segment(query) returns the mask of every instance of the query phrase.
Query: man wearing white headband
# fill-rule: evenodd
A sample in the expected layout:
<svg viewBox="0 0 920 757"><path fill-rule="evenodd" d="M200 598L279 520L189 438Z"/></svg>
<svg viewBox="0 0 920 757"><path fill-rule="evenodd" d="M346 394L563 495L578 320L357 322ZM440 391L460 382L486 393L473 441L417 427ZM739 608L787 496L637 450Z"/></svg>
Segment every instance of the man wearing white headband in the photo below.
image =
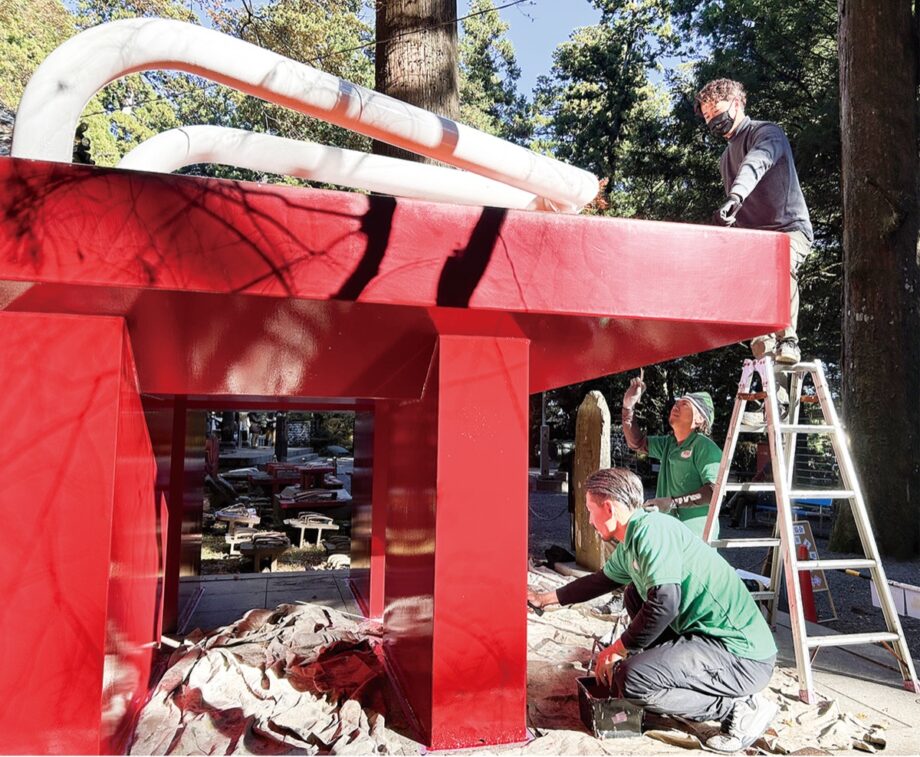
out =
<svg viewBox="0 0 920 757"><path fill-rule="evenodd" d="M721 450L709 437L714 417L714 409L711 397L707 392L695 392L684 395L676 401L668 417L672 434L650 437L635 423L634 410L646 388L641 375L632 380L623 398L622 417L623 432L630 449L647 453L650 458L661 460L655 498L646 503L646 507L656 507L661 511L670 513L679 519L698 536L702 536L722 456ZM715 523L711 538L718 538L718 523Z"/></svg>

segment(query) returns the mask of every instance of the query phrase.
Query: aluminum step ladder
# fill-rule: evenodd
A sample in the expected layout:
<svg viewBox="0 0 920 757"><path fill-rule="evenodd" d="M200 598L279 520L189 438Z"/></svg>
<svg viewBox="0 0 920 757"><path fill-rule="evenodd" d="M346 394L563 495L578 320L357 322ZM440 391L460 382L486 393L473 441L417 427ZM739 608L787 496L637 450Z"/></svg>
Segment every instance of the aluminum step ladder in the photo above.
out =
<svg viewBox="0 0 920 757"><path fill-rule="evenodd" d="M702 539L719 548L772 547L772 560L769 591L753 592L752 596L767 603L769 624L774 627L780 580L784 572L801 698L806 703L816 702L811 662L821 647L880 643L896 658L906 690L920 693L915 670L880 558L846 439L829 391L821 361L805 362L790 366L775 366L770 357L744 362L722 459ZM802 606L799 571L868 569L878 595L888 631L808 637ZM793 501L813 497L849 501L865 557L861 559L835 559L801 560L797 558L793 530ZM777 514L774 538L710 540L726 492L775 492ZM843 485L841 489L793 489L793 478L797 436L801 434L824 434L830 437ZM774 481L770 483L731 483L728 478L740 433L766 433L769 443ZM747 402L762 400L765 408L765 424L745 427L742 423ZM782 423L777 396L777 373L789 379L789 405L786 421ZM802 403L819 404L823 420L820 424L798 423ZM804 379L810 375L815 394L803 394ZM754 375L759 375L762 391L751 392Z"/></svg>

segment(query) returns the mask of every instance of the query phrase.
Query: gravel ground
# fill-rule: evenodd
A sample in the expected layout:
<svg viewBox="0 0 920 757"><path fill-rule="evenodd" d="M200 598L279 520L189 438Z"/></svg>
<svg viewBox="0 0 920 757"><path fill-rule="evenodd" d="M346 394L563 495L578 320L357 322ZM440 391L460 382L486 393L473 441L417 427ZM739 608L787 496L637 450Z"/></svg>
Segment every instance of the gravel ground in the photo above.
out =
<svg viewBox="0 0 920 757"><path fill-rule="evenodd" d="M830 572L826 575L838 616L838 620L826 622L827 626L843 633L866 632L885 629L884 619L880 610L871 605L869 581L837 572ZM567 494L530 492L530 510L529 551L533 560L545 560L545 550L555 544L572 551L570 540L570 524L567 505ZM889 579L920 586L920 557L909 561L882 560ZM760 574L766 550L749 549L722 550L727 559L736 567ZM772 533L772 524L751 525L745 530L729 528L727 517L722 519L721 535L725 538L769 537ZM920 663L920 619L899 616L916 666ZM858 555L829 552L826 535L814 534L820 558L862 557ZM815 601L820 618L830 609L823 595L817 594Z"/></svg>

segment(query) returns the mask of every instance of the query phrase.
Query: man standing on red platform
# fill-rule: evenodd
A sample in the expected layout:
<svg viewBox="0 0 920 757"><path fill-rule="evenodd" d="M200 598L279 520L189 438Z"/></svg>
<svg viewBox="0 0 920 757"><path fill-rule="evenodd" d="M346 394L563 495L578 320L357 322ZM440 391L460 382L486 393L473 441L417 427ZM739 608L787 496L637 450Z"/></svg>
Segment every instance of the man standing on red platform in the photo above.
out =
<svg viewBox="0 0 920 757"><path fill-rule="evenodd" d="M783 130L775 123L753 120L745 114L746 93L742 83L728 79L717 79L706 84L696 96L696 107L710 132L729 141L720 159L720 170L727 199L714 216L717 223L743 228L785 232L790 238L790 326L774 334L765 335L752 340L751 346L755 359L769 354L778 363L794 364L800 361L800 353L796 331L799 307L799 288L797 270L810 251L813 241L813 230L795 166L790 144Z"/></svg>

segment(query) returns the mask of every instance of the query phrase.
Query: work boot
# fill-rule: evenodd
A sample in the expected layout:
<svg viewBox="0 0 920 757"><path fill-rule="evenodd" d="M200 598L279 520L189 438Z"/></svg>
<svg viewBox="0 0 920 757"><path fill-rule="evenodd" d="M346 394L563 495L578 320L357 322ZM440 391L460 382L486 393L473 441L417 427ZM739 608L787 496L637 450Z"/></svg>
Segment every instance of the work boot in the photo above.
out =
<svg viewBox="0 0 920 757"><path fill-rule="evenodd" d="M774 359L776 363L781 364L792 365L800 362L801 358L800 350L796 339L787 338L780 341L777 345L774 354Z"/></svg>
<svg viewBox="0 0 920 757"><path fill-rule="evenodd" d="M735 700L733 708L727 719L722 723L721 732L706 740L706 747L714 751L725 753L732 753L745 749L754 743L763 734L779 711L777 705L758 694Z"/></svg>

